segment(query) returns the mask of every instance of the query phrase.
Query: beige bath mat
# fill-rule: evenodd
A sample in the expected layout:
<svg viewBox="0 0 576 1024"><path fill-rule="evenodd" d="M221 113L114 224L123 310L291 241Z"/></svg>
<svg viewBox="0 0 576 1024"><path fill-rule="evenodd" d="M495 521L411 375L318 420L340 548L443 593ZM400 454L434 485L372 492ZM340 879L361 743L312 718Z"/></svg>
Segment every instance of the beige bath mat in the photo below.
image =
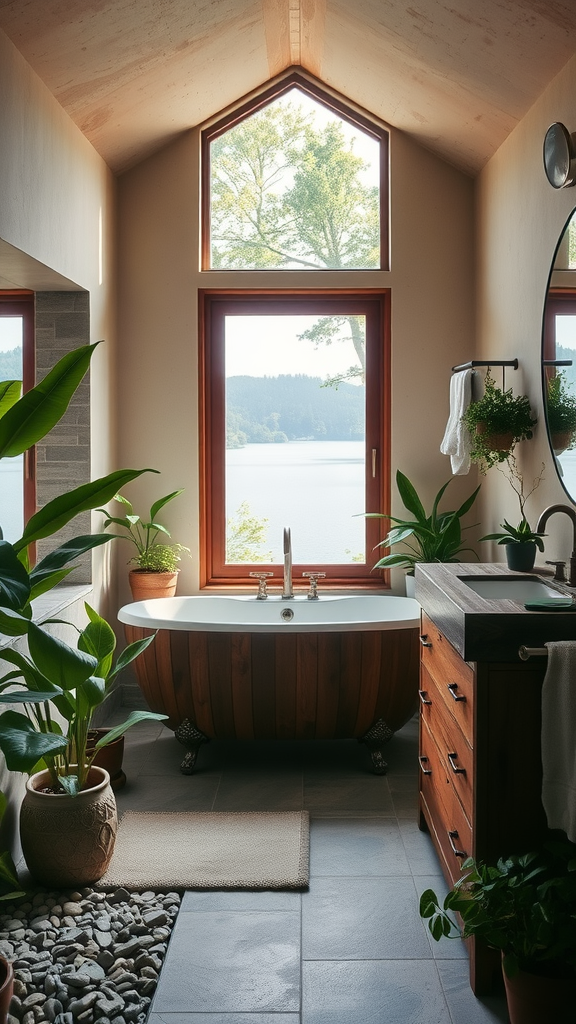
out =
<svg viewBox="0 0 576 1024"><path fill-rule="evenodd" d="M154 889L302 889L307 887L309 874L309 812L257 812L235 813L201 812L165 813L127 811L120 820L114 853L108 871L96 886L101 889L123 887L129 890Z"/></svg>

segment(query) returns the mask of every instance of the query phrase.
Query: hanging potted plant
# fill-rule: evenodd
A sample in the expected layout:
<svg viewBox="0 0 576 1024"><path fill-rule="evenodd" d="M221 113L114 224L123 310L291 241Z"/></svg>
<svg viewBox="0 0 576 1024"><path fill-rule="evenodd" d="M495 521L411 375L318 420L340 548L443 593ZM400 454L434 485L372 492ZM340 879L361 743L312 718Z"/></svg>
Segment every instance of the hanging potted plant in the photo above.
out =
<svg viewBox="0 0 576 1024"><path fill-rule="evenodd" d="M189 553L189 548L177 543L166 543L163 538L170 538L170 534L166 527L156 521L157 514L165 505L183 492L181 488L159 499L151 506L147 522L135 513L131 502L120 494L115 495L114 500L122 504L125 511L124 516L113 516L105 509L98 509L106 517L104 528L114 525L121 527L125 532L115 536L123 536L135 546L137 553L128 562L136 567L130 571L129 579L133 600L137 601L155 597L171 597L176 593L179 564L182 553Z"/></svg>
<svg viewBox="0 0 576 1024"><path fill-rule="evenodd" d="M415 517L411 520L400 519L384 513L367 513L366 517L387 519L395 524L377 547L390 548L399 543L404 544L404 551L385 555L372 568L407 568L407 593L411 594L412 588L409 581L414 579L415 563L420 562L454 562L459 560L458 555L473 550L463 545L461 519L470 509L478 494L480 487L456 510L440 512L438 508L449 482L443 485L436 496L430 514L426 511L414 487L407 477L398 470L396 476L396 484L404 506Z"/></svg>
<svg viewBox="0 0 576 1024"><path fill-rule="evenodd" d="M525 514L526 501L541 483L544 466L527 494L524 490L524 481L513 455L509 455L506 461L507 465L507 472L498 467L506 477L518 497L520 509L520 520L517 526L512 526L505 518L501 525L502 531L482 536L481 541L496 541L498 545L505 546L506 557L508 568L514 571L525 571L530 572L534 567L537 551L544 552L543 538L547 535L532 530Z"/></svg>
<svg viewBox="0 0 576 1024"><path fill-rule="evenodd" d="M511 389L505 391L497 387L488 369L485 379L485 389L482 398L470 404L461 420L471 433L470 459L479 465L481 472L485 472L494 465L504 462L518 441L532 438L536 420L532 415L528 396L514 396Z"/></svg>
<svg viewBox="0 0 576 1024"><path fill-rule="evenodd" d="M570 393L568 389L572 385L566 381L564 372L559 372L550 377L547 382L546 409L550 439L553 451L557 456L565 450L576 448L576 396Z"/></svg>
<svg viewBox="0 0 576 1024"><path fill-rule="evenodd" d="M420 915L426 919L433 939L474 936L501 952L503 972L511 1024L537 1024L573 1021L576 1002L576 846L567 840L547 843L541 850L499 860L495 866L468 859L462 866L465 873L455 884L441 905L434 891L426 890L420 898ZM462 922L461 928L453 914L458 914Z"/></svg>

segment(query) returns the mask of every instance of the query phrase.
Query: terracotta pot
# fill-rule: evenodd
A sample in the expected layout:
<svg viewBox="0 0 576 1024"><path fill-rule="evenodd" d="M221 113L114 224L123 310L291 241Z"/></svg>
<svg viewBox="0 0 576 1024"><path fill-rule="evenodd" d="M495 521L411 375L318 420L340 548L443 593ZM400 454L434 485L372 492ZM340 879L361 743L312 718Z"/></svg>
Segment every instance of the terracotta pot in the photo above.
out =
<svg viewBox="0 0 576 1024"><path fill-rule="evenodd" d="M569 446L572 440L574 431L569 430L551 433L551 442L554 453L558 455L565 451Z"/></svg>
<svg viewBox="0 0 576 1024"><path fill-rule="evenodd" d="M476 433L482 435L485 445L490 451L497 452L507 452L511 450L514 436L512 432L492 433L487 430L486 423L482 421L476 424Z"/></svg>
<svg viewBox="0 0 576 1024"><path fill-rule="evenodd" d="M105 769L110 776L111 787L115 793L126 784L126 776L122 768L124 749L124 739L123 735L98 751L92 763L97 766ZM87 753L91 754L98 740L111 730L104 728L89 730L87 744Z"/></svg>
<svg viewBox="0 0 576 1024"><path fill-rule="evenodd" d="M551 978L519 971L512 979L503 972L509 1015L511 1024L576 1024L576 979Z"/></svg>
<svg viewBox="0 0 576 1024"><path fill-rule="evenodd" d="M505 544L506 552L507 567L514 571L529 572L533 569L536 557L537 548L535 542L522 542L516 543Z"/></svg>
<svg viewBox="0 0 576 1024"><path fill-rule="evenodd" d="M175 595L179 570L172 572L150 572L146 570L130 570L129 579L133 600L138 601L152 598L171 597Z"/></svg>
<svg viewBox="0 0 576 1024"><path fill-rule="evenodd" d="M51 786L50 775L47 771L37 773L28 779L20 814L20 838L28 869L37 882L50 888L77 888L90 885L103 876L112 857L117 829L117 810L108 772L104 768L92 766L88 778L88 787L76 796L41 792L42 788Z"/></svg>
<svg viewBox="0 0 576 1024"><path fill-rule="evenodd" d="M13 992L14 973L12 964L0 955L0 1024L5 1024Z"/></svg>

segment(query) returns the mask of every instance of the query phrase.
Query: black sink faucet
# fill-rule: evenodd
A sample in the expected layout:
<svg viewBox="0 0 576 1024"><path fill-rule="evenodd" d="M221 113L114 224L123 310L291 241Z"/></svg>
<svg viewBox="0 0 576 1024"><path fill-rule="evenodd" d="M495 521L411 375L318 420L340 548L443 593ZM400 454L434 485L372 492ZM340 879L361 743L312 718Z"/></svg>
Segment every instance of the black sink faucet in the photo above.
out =
<svg viewBox="0 0 576 1024"><path fill-rule="evenodd" d="M536 525L536 532L541 533L552 514L559 512L566 514L571 519L573 526L573 539L568 582L567 586L576 587L576 509L570 506L563 504L554 504L545 509L541 514Z"/></svg>

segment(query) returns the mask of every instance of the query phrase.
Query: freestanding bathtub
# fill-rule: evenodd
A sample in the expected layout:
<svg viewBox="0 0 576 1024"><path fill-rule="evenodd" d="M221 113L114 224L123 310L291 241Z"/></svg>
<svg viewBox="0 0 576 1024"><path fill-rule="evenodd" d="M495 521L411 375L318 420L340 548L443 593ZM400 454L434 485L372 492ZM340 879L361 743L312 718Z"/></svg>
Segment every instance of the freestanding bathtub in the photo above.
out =
<svg viewBox="0 0 576 1024"><path fill-rule="evenodd" d="M357 738L367 744L376 774L387 771L381 748L416 711L418 699L418 648L419 604L411 598L376 595L354 596L323 596L311 602L305 596L288 599L201 595L147 600L125 605L118 614L130 643L157 630L156 640L135 663L138 683L151 710L168 715L167 724L188 750L180 770L191 775L201 743L208 739L330 739Z"/></svg>

